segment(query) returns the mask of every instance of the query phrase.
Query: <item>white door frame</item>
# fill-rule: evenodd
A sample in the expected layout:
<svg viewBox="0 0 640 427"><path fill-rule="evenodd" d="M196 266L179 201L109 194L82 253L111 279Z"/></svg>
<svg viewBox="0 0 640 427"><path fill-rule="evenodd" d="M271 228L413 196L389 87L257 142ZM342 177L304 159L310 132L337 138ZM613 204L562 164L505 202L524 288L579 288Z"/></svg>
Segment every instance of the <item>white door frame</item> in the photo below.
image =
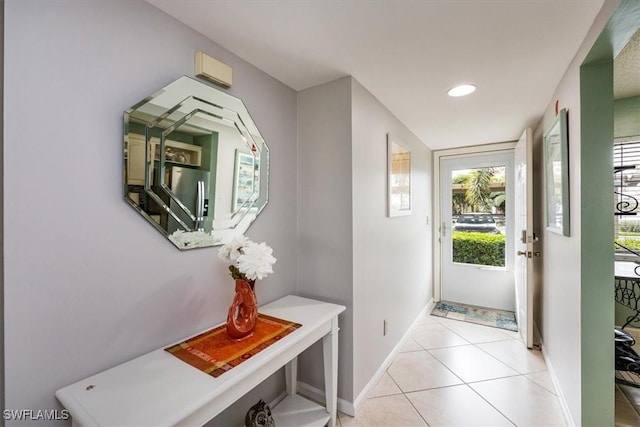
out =
<svg viewBox="0 0 640 427"><path fill-rule="evenodd" d="M440 171L440 183L441 223L448 228L441 235L441 298L447 301L516 312L515 280L515 242L513 238L515 227L515 198L514 151L510 150L441 158ZM504 190L505 199L504 230L501 234L504 238L504 262L503 266L476 264L472 262L455 261L454 241L455 227L452 207L453 195L453 177L455 172L460 173L481 170L495 167L495 171L502 169L506 186ZM490 212L482 209L473 212Z"/></svg>
<svg viewBox="0 0 640 427"><path fill-rule="evenodd" d="M433 171L432 178L433 186L432 190L433 198L433 209L432 236L434 236L433 243L433 268L434 302L441 301L442 282L441 281L441 234L441 224L440 169L440 162L442 158L462 157L472 154L482 154L494 152L514 151L517 141L500 143L433 151Z"/></svg>
<svg viewBox="0 0 640 427"><path fill-rule="evenodd" d="M534 217L533 201L534 197L533 168L533 130L526 127L514 150L514 157L515 193L520 195L515 206L515 227L516 231L513 240L517 252L515 270L516 308L516 315L519 332L527 348L534 348L534 341L533 299L534 279L534 258L537 252L533 249L536 239L533 229Z"/></svg>

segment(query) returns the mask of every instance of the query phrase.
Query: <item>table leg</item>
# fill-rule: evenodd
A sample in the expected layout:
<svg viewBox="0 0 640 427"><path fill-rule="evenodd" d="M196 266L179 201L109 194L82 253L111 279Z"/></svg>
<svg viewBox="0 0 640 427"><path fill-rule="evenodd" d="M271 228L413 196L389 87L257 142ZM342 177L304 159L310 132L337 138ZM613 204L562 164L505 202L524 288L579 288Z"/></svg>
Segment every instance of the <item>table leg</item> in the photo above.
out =
<svg viewBox="0 0 640 427"><path fill-rule="evenodd" d="M331 332L323 337L323 356L324 366L325 388L326 408L331 417L327 427L335 427L337 415L337 390L338 350L338 320L337 316L332 319L332 327Z"/></svg>
<svg viewBox="0 0 640 427"><path fill-rule="evenodd" d="M285 372L286 390L288 395L293 395L297 394L297 365L298 360L296 355L291 361L286 364L285 368Z"/></svg>

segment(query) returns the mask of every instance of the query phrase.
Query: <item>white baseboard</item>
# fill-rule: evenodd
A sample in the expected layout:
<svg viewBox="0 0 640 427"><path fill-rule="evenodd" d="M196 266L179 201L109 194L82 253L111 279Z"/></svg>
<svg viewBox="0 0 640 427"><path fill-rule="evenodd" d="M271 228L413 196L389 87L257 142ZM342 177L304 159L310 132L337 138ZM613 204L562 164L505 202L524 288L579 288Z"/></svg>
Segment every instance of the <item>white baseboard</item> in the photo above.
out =
<svg viewBox="0 0 640 427"><path fill-rule="evenodd" d="M299 394L307 398L315 401L321 404L326 404L325 393L324 389L320 389L303 382L298 381L297 385ZM337 410L351 416L355 416L355 411L353 403L339 397L338 396L337 406Z"/></svg>
<svg viewBox="0 0 640 427"><path fill-rule="evenodd" d="M433 297L431 298L426 305L420 312L397 344L389 354L373 376L352 403L339 397L337 405L339 411L354 417L356 412L382 377L408 340L412 331L422 317L431 310L434 305ZM298 381L298 390L301 395L321 403L325 403L325 395L324 390L319 389L308 384Z"/></svg>
<svg viewBox="0 0 640 427"><path fill-rule="evenodd" d="M360 393L355 399L353 405L355 410L357 411L380 380L400 351L404 346L410 337L412 331L420 319L426 315L431 310L434 305L434 301L432 297L427 303L427 305L421 310L405 333L393 349L386 358L382 364Z"/></svg>
<svg viewBox="0 0 640 427"><path fill-rule="evenodd" d="M537 325L534 320L533 325L533 339L534 347L542 347L542 338L539 330Z"/></svg>
<svg viewBox="0 0 640 427"><path fill-rule="evenodd" d="M575 421L574 421L570 411L565 397L560 386L559 381L556 374L553 366L549 358L539 332L537 329L537 324L536 326L534 322L534 328L536 329L537 335L540 339L540 345L543 356L550 376L557 396L566 425L570 427L576 427Z"/></svg>
<svg viewBox="0 0 640 427"><path fill-rule="evenodd" d="M267 405L272 409L283 400L286 398L287 394L286 390L285 390L273 400Z"/></svg>

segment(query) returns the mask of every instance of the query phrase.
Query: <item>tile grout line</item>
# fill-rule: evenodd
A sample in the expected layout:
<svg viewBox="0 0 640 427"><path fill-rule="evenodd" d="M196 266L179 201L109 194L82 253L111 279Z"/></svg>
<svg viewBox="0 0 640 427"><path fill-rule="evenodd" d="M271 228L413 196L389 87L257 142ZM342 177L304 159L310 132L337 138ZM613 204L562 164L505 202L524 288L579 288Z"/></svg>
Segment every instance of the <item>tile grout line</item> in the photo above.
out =
<svg viewBox="0 0 640 427"><path fill-rule="evenodd" d="M479 346L481 344L518 340L517 338L511 338L506 335L504 339L500 340L477 343L471 342L446 325L435 320L432 322L416 325L411 333L415 332L416 326L435 324L443 327L448 331L466 342L466 344L457 345L444 347L426 348L411 336L411 340L416 344L420 350L400 351L398 355L405 353L413 353L421 351L425 352L462 383L410 391L404 391L390 373L388 368L385 372L403 396L410 404L418 414L425 424L429 426L427 420L414 404L408 396L408 394L417 393L432 390L440 390L459 386L463 385L470 389L487 404L494 410L514 426L518 425L491 403L475 389L471 386L474 384L509 378L523 377L527 380L554 396L557 400L557 395L535 381L527 377L527 375L543 372L549 372L547 370L524 373L508 364ZM435 350L460 347L470 345L481 351L499 363L513 370L516 374L476 381L468 382L461 378L431 352L431 350ZM398 395L392 393L388 395L383 395L369 398L366 400ZM343 421L338 419L341 427ZM543 359L546 368L546 360Z"/></svg>
<svg viewBox="0 0 640 427"><path fill-rule="evenodd" d="M479 350L488 355L495 360L500 363L504 365L518 373L518 375L526 375L519 370L499 359L495 356L478 346L477 344L485 344L489 343L516 340L512 338L510 339L506 339L502 340L485 342L481 343L469 343ZM456 332L449 328L443 324L441 325L449 330L453 333ZM515 374L510 376L516 376ZM459 334L455 334L459 336ZM464 339L467 341L469 340ZM546 360L545 365L546 367Z"/></svg>
<svg viewBox="0 0 640 427"><path fill-rule="evenodd" d="M486 399L481 395L468 383L461 378L456 375L463 383L466 387L470 389L492 408L498 413L515 426L517 427L517 424L508 417ZM488 353L479 347L474 343L470 343L473 347L483 352L491 357L497 361L512 369L519 374L514 376L524 376L520 372L512 367L501 361L494 356ZM444 324L440 324L444 327L449 330L453 333L456 333ZM433 357L440 362L434 355L429 352ZM444 366L448 369L448 367Z"/></svg>
<svg viewBox="0 0 640 427"><path fill-rule="evenodd" d="M444 324L442 324L436 321L436 323L440 325L449 331L462 339L469 344L464 344L445 347L441 347L431 348L427 349L414 339L417 344L432 357L450 372L464 384L469 385L466 381L459 376L443 362L437 357L431 353L431 350L436 350L441 349L461 347L470 345L483 352L487 354L494 359L500 363L516 372L516 375L508 375L504 377L492 378L495 379L512 377L520 375L524 375L518 370L510 366L506 363L498 359L494 356L488 353L480 348L474 343L472 343L453 330L449 328ZM434 389L455 386L454 384L450 386L439 387L431 388ZM404 395L405 392L398 386ZM476 381L476 382L487 381L487 380ZM502 341L506 341L510 339L506 339ZM392 376L389 374L390 378Z"/></svg>
<svg viewBox="0 0 640 427"><path fill-rule="evenodd" d="M502 361L495 356L475 344L474 345L475 347L487 354L501 363L502 363L517 372L518 372L518 375L511 376L503 378L514 378L519 376L524 378L525 380L529 381L538 386L545 391L551 394L557 401L558 397L556 393L551 392L541 385L526 376L533 373L548 372L548 370L543 371L539 371L528 373L524 373ZM517 425L514 421L492 404L483 396L475 389L469 384L467 384L475 393L509 421L517 427ZM543 356L543 360L546 368L546 361ZM490 379L485 381L491 381Z"/></svg>
<svg viewBox="0 0 640 427"><path fill-rule="evenodd" d="M503 339L494 340L478 343L472 343L468 341L468 340L451 328L444 323L442 323L435 321L439 324L460 337L471 344L475 345L480 344L485 344L494 342L498 342L514 340L518 340L520 338L512 338L505 334ZM474 325L482 327L492 327L490 326L482 325L469 322L455 320L453 319L447 319L447 320L459 322L465 324ZM501 328L493 327L495 329L502 331L508 331Z"/></svg>
<svg viewBox="0 0 640 427"><path fill-rule="evenodd" d="M501 415L508 421L517 427L517 425L514 421L492 404L470 385L472 384L506 378L514 378L519 376L537 385L554 396L557 400L557 395L551 392L544 387L527 377L528 373L524 373L508 364L480 347L476 344L487 344L485 343L472 343L470 342L445 324L438 322L436 322L448 330L466 341L471 345L517 373L516 375L512 375L468 383L458 376L435 356L428 350L435 350L433 349L425 349L428 353L444 366L458 378L470 389L492 408ZM503 340L490 341L488 342L499 342L517 340L517 338L507 338ZM453 346L449 347L442 347L447 348L461 347L459 346ZM546 371L537 371L532 373L543 372L547 372ZM418 343L419 346L424 348L419 342ZM437 389L446 388L444 387L438 387ZM543 359L545 363L546 368L546 360ZM447 387L453 387L454 385ZM411 403L410 399L407 398Z"/></svg>
<svg viewBox="0 0 640 427"><path fill-rule="evenodd" d="M387 369L387 373L394 383L402 393L403 397L407 400L428 427L429 427L429 423L418 409L407 395L408 392L405 392L393 378ZM464 384L464 380L457 375L432 354L421 344L416 340L411 337L416 344L423 349L417 351L424 351L430 356L438 363L442 366ZM440 389L448 387L452 387L460 384L431 388L434 389ZM413 391L413 393L421 391L429 390L428 388L423 390ZM449 330L446 326L438 323L440 325L444 327ZM410 333L413 334L415 327ZM461 337L464 341L468 341Z"/></svg>
<svg viewBox="0 0 640 427"><path fill-rule="evenodd" d="M497 361L507 366L517 372L521 375L527 375L514 367L499 359L499 358L480 347L476 346L478 349L491 357ZM546 366L546 360L545 362L545 368ZM501 341L495 341L498 342L503 342ZM486 343L481 343L484 344L488 344ZM541 372L545 372L543 371L538 371ZM510 340L506 340L504 341L508 341Z"/></svg>
<svg viewBox="0 0 640 427"><path fill-rule="evenodd" d="M498 413L515 426L517 427L517 424L485 398L473 388L470 384L465 381L463 381L466 386L471 390L492 408ZM488 355L492 358L508 367L518 373L518 375L522 375L518 370L508 365L500 360L494 356L485 351L481 348L475 343L471 343L472 346L477 349ZM446 327L446 325L442 325Z"/></svg>
<svg viewBox="0 0 640 427"><path fill-rule="evenodd" d="M470 385L465 383L465 385L469 388L484 401L497 412L500 414L507 420L515 426L517 427L517 424L490 402L476 390Z"/></svg>
<svg viewBox="0 0 640 427"><path fill-rule="evenodd" d="M417 344L435 360L448 371L462 382L462 384L456 384L428 389L414 391L410 393L416 393L421 391L441 389L460 386L460 385L464 385L470 389L475 393L478 394L472 387L435 356L430 351L438 348L427 349L415 339L414 340ZM436 323L443 327L447 330L459 337L468 343L462 345L446 347L440 347L443 348L451 348L471 345L477 348L475 344L470 342L466 339L449 328L447 326L436 321ZM404 396L428 426L429 425L427 421L409 398L404 390L396 383ZM507 420L515 426L516 424L509 418L488 402L481 396L479 396ZM395 383L393 378L390 373L389 375Z"/></svg>
<svg viewBox="0 0 640 427"><path fill-rule="evenodd" d="M517 427L517 425L508 417L476 391L472 386L457 375L449 368L436 357L435 355L431 354L429 350L425 349L424 351L428 353L437 361L442 365L462 382L462 384L456 384L428 389L419 390L410 392L411 393L417 393L423 391L432 390L436 390L460 386L463 385L470 389L498 413L504 417L508 421ZM411 401L408 397L406 392L399 387L403 394L412 405L417 410ZM518 374L511 377L520 376L525 376L514 369ZM427 422L419 411L418 412L422 418ZM472 342L471 345L477 348ZM486 381L492 381L490 380L483 380ZM481 380L476 382L482 382ZM456 347L461 347L459 346L453 346Z"/></svg>
<svg viewBox="0 0 640 427"><path fill-rule="evenodd" d="M463 382L464 384L464 380L457 375L436 357L426 348L416 340L414 339L415 342L428 354L436 361L446 369L459 380ZM452 331L444 325L440 324L441 326L450 331L465 341L468 342L468 341L459 335ZM405 393L404 390L401 389L402 392ZM413 334L414 330L410 332ZM468 344L464 344L462 345L466 345ZM456 347L458 346L454 346L452 347ZM438 388L440 387L435 387Z"/></svg>
<svg viewBox="0 0 640 427"><path fill-rule="evenodd" d="M430 426L428 422L424 417L420 411L415 406L413 403L403 391L403 396L409 403L423 420L427 427L429 427Z"/></svg>

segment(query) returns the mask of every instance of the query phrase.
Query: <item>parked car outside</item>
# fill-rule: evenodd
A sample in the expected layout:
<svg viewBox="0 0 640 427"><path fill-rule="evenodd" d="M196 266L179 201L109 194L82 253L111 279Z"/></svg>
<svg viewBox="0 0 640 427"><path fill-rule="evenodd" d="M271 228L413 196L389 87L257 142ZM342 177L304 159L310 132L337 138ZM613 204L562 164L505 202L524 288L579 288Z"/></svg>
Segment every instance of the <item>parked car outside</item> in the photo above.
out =
<svg viewBox="0 0 640 427"><path fill-rule="evenodd" d="M486 213L466 213L458 216L456 223L453 226L453 231L472 232L480 232L497 234L501 233L496 224L496 222L492 214Z"/></svg>

